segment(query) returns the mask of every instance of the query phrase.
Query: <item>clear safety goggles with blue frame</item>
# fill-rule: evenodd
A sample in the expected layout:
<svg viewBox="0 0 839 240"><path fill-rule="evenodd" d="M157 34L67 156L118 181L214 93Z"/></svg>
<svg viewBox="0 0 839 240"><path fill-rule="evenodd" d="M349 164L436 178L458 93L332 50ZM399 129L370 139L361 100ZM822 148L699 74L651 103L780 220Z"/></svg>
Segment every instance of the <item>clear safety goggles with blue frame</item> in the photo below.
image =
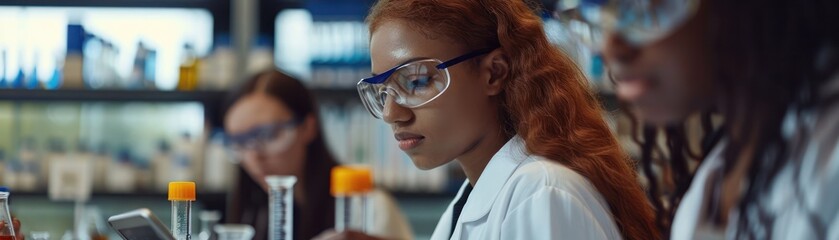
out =
<svg viewBox="0 0 839 240"><path fill-rule="evenodd" d="M613 34L617 34L629 43L636 46L641 46L651 43L668 35L695 15L699 7L699 0L558 0L555 5L554 18L560 21L566 29L585 45L596 51L601 50L605 40L604 32L609 32Z"/></svg>
<svg viewBox="0 0 839 240"><path fill-rule="evenodd" d="M392 98L395 103L408 108L415 108L429 103L444 93L450 84L450 76L448 68L475 57L489 53L497 48L487 48L471 52L444 62L438 59L426 58L417 59L404 63L373 77L361 79L357 85L357 89L364 105L375 118L382 118L384 108L387 101Z"/></svg>
<svg viewBox="0 0 839 240"><path fill-rule="evenodd" d="M252 151L256 151L273 154L286 151L293 143L296 136L296 129L302 122L302 118L296 117L290 120L274 122L257 126L245 132L237 134L226 134L225 139L225 144L231 156L230 160L234 163L238 163L245 158L246 152Z"/></svg>

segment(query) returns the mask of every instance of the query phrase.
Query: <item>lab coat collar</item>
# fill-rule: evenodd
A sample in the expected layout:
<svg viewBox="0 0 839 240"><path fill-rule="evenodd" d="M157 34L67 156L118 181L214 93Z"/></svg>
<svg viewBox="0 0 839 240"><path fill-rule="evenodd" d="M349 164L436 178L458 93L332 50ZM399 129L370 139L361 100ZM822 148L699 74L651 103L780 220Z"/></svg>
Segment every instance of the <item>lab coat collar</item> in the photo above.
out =
<svg viewBox="0 0 839 240"><path fill-rule="evenodd" d="M461 214L461 222L469 222L478 220L488 214L497 196L509 178L523 160L528 157L524 144L524 140L517 135L507 142L491 159L485 168L474 187Z"/></svg>

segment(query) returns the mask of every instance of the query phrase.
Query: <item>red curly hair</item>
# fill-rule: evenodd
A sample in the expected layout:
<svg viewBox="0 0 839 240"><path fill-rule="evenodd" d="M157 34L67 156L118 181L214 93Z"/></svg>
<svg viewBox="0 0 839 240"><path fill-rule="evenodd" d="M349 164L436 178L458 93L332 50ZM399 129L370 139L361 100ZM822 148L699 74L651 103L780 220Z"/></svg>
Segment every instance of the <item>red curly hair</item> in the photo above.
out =
<svg viewBox="0 0 839 240"><path fill-rule="evenodd" d="M367 18L371 33L388 20L398 19L403 20L413 28L427 35L444 36L475 49L499 46L510 60L510 75L500 99L505 128L508 132L520 135L525 141L527 150L532 154L539 155L558 162L587 178L607 201L615 221L625 239L660 239L655 226L653 210L637 180L633 165L623 151L602 117L600 103L590 89L588 81L574 62L551 44L545 34L541 19L535 12L537 5L519 0L381 0L372 9Z"/></svg>

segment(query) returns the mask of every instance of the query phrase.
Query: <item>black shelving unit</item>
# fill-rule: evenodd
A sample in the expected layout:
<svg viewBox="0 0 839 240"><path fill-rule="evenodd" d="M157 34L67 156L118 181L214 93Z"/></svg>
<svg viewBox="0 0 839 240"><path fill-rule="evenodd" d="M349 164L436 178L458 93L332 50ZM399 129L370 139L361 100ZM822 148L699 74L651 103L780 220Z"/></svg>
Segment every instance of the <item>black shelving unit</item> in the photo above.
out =
<svg viewBox="0 0 839 240"><path fill-rule="evenodd" d="M55 7L131 7L148 8L152 7L159 8L209 8L219 1L210 0L5 0L0 2L0 6L32 6Z"/></svg>
<svg viewBox="0 0 839 240"><path fill-rule="evenodd" d="M89 102L97 101L104 102L189 102L218 103L227 94L223 91L166 91L144 90L32 90L10 89L0 89L0 100L5 101L56 101Z"/></svg>
<svg viewBox="0 0 839 240"><path fill-rule="evenodd" d="M0 89L0 101L43 102L59 101L82 102L199 102L217 107L224 102L227 96L227 91L216 90L204 91L165 91L143 90L34 90ZM357 90L349 88L313 88L311 91L318 100L333 101L360 102Z"/></svg>
<svg viewBox="0 0 839 240"><path fill-rule="evenodd" d="M200 102L204 107L205 115L211 127L217 128L222 126L222 119L221 112L228 92L222 91L193 91L189 92L167 91L137 90L38 90L0 89L0 102L24 103L37 102L41 103L54 102L76 102L80 103L99 102L119 103L132 102L170 103L181 102ZM234 1L228 0L1 0L0 6L5 7L92 7L135 8L140 9L163 8L201 9L207 10L213 17L213 36L231 35L231 6ZM277 12L283 9L302 6L302 0L277 0L273 1L259 0L259 7L260 19L258 29L259 34L273 33L273 20ZM126 198L156 199L166 199L166 193L137 192L133 193L94 193L93 198L121 199ZM198 192L197 198L212 209L225 210L227 193L202 193ZM15 196L42 198L48 198L47 192L14 192ZM335 96L328 92L327 96Z"/></svg>

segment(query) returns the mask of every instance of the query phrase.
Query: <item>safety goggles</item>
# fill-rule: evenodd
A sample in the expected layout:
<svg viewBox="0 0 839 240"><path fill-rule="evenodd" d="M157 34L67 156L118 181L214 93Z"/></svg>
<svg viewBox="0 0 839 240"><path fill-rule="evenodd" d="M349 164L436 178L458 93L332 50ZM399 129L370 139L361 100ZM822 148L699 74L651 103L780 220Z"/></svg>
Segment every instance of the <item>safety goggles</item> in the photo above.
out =
<svg viewBox="0 0 839 240"><path fill-rule="evenodd" d="M296 127L301 123L301 119L296 118L289 121L276 122L257 126L246 132L238 134L226 136L226 144L234 158L230 158L234 163L238 163L243 159L248 151L257 151L263 153L280 153L286 151L293 143L296 136Z"/></svg>
<svg viewBox="0 0 839 240"><path fill-rule="evenodd" d="M377 118L382 118L383 110L387 101L391 99L401 106L409 108L416 108L426 104L437 98L445 92L450 84L451 79L448 68L475 57L486 54L494 50L496 48L488 48L474 51L444 62L437 59L425 58L413 60L399 65L387 71L369 78L362 79L357 83L357 88L362 101L371 114Z"/></svg>
<svg viewBox="0 0 839 240"><path fill-rule="evenodd" d="M555 7L554 17L558 20L584 44L598 52L604 43L604 32L608 31L612 33L621 35L628 43L637 46L645 45L660 39L666 36L694 15L698 8L699 0L557 0Z"/></svg>

